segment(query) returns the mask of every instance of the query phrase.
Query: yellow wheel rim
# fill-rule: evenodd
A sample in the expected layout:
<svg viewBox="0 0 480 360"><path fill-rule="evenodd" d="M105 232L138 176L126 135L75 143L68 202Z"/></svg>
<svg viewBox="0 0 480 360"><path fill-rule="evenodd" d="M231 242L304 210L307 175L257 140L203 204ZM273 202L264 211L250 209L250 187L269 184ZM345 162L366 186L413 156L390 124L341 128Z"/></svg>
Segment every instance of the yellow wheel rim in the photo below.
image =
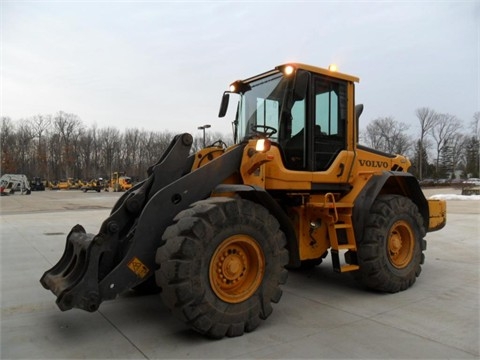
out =
<svg viewBox="0 0 480 360"><path fill-rule="evenodd" d="M400 220L395 223L391 229L388 238L388 256L390 261L393 266L399 269L405 268L412 260L414 254L415 238L412 229L406 221Z"/></svg>
<svg viewBox="0 0 480 360"><path fill-rule="evenodd" d="M239 303L251 297L261 284L264 276L265 268L265 260L263 252L259 245L252 237L245 235L234 235L223 241L216 250L212 257L210 264L209 278L211 286L215 294L222 300L228 303Z"/></svg>

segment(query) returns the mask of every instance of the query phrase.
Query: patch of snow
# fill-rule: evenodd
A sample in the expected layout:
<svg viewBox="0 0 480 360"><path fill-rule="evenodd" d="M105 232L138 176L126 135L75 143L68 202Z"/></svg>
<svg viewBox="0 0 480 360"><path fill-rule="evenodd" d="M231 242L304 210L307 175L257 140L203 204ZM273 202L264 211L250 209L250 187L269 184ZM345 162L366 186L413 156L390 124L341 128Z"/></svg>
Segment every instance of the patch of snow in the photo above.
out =
<svg viewBox="0 0 480 360"><path fill-rule="evenodd" d="M429 199L436 200L458 200L463 201L480 200L480 195L467 195L447 194L437 194L429 197Z"/></svg>

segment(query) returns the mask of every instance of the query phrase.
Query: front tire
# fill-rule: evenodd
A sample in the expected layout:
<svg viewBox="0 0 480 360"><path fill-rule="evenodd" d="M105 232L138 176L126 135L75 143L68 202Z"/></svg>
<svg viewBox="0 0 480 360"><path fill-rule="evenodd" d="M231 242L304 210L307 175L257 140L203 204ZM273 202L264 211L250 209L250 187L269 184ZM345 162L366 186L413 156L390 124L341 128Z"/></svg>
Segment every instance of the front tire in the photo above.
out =
<svg viewBox="0 0 480 360"><path fill-rule="evenodd" d="M276 303L280 300L282 293L280 285L286 283L287 273L285 266L288 262L285 236L280 229L278 221L263 207L250 201L239 199L217 197L197 202L188 209L179 213L174 220L176 222L166 230L163 239L166 243L158 249L156 259L159 269L156 273L157 284L162 288L162 297L164 302L171 310L175 316L197 331L210 337L217 338L239 336L254 329L272 313L272 302Z"/></svg>
<svg viewBox="0 0 480 360"><path fill-rule="evenodd" d="M421 265L424 261L423 252L426 248L425 231L422 218L416 205L409 199L403 196L395 195L381 195L375 201L370 210L363 237L358 243L358 261L360 268L355 274L356 278L367 287L376 290L393 293L407 289L414 284L421 271Z"/></svg>

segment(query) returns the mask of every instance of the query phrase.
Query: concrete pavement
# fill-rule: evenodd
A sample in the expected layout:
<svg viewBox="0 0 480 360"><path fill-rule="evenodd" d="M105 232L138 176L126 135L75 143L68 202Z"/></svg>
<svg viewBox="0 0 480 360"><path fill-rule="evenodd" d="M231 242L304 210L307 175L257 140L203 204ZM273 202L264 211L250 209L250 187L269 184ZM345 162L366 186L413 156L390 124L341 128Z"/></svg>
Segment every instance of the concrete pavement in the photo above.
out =
<svg viewBox="0 0 480 360"><path fill-rule="evenodd" d="M62 254L66 236L73 225L80 223L90 232L95 233L117 199L118 193L83 193L79 191L46 191L0 198L1 248L1 359L71 359L84 358L107 359L204 359L208 358L221 359L267 358L284 359L314 358L401 359L479 359L479 227L480 201L448 201L448 224L443 230L427 235L426 259L422 273L413 287L398 294L384 294L366 291L357 285L348 274L334 274L329 259L317 268L304 272L290 272L281 302L274 305L274 312L258 329L241 337L212 341L188 329L169 314L158 295L144 296L128 293L112 301L104 302L96 313L74 310L62 312L56 307L54 295L40 286L39 279L44 271L57 262Z"/></svg>

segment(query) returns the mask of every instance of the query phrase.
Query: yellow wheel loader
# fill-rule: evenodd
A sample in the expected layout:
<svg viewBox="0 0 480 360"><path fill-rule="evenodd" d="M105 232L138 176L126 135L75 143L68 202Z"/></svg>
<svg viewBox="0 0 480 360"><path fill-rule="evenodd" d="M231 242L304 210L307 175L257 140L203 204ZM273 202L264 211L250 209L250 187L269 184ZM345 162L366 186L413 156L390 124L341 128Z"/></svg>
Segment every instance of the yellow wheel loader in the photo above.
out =
<svg viewBox="0 0 480 360"><path fill-rule="evenodd" d="M67 238L64 254L56 265L44 273L40 282L57 296L57 304L61 310L77 308L92 312L97 310L102 302L129 290L160 290L163 301L176 317L198 332L214 338L239 336L254 329L272 313L272 304L280 300L289 269L317 265L330 253L334 271L350 273L367 288L393 293L409 288L419 276L424 259L425 233L441 229L446 224L446 205L444 201L426 199L416 179L408 171L411 163L405 156L384 153L358 144L358 122L363 106L354 104L356 77L308 65L295 63L282 65L264 73L232 83L222 98L219 116L224 117L233 97L237 101L234 128L235 145L228 147L220 141L191 155L192 136L188 133L177 135L156 164L149 168L147 179L135 185L121 196L96 235L88 233L79 224L73 227Z"/></svg>
<svg viewBox="0 0 480 360"><path fill-rule="evenodd" d="M122 192L130 189L133 187L132 180L130 177L124 175L126 174L122 172L114 172L111 177L111 179L108 184L110 188L112 188L114 192Z"/></svg>
<svg viewBox="0 0 480 360"><path fill-rule="evenodd" d="M85 193L90 190L98 192L102 192L100 191L105 188L104 182L102 178L97 178L99 179L92 179L89 181L84 183L80 189Z"/></svg>

